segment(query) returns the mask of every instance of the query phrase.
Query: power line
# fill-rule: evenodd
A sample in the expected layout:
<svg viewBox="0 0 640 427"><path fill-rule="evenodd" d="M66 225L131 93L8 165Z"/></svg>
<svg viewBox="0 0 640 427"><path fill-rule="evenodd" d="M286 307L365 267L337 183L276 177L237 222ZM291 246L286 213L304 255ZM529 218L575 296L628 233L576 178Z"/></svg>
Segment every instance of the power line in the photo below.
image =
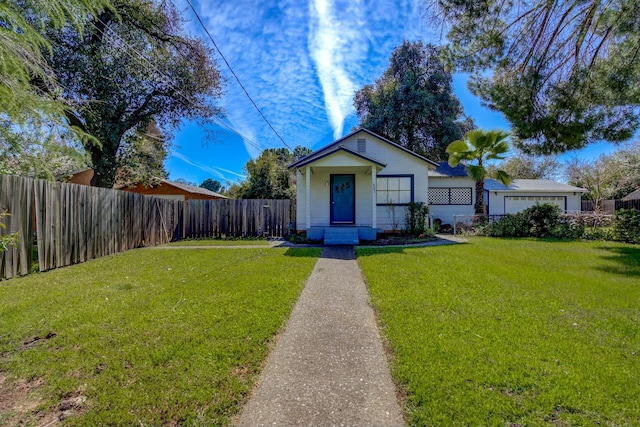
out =
<svg viewBox="0 0 640 427"><path fill-rule="evenodd" d="M208 36L217 51L220 55L240 86L255 108L264 120L274 133L289 150L293 150L284 140L271 124L249 94L246 89L217 45L207 28L204 24L198 13L192 3L191 0L187 0L187 2L191 8L200 24Z"/></svg>
<svg viewBox="0 0 640 427"><path fill-rule="evenodd" d="M136 58L129 53L129 51L134 52L138 58L142 59L146 64L148 66L162 76L170 80L170 76L169 76L153 64L149 59L145 57L105 23L99 18L95 18L99 21L110 31L113 36L117 37L120 42L126 46L126 52L129 57L135 60ZM227 124L215 115L212 117L215 122L224 127L261 152L264 150L259 144L245 136L234 128ZM188 104L195 105L183 92L176 88L176 93L182 97ZM106 33L92 22L89 23L99 32L106 37ZM188 60L188 58L179 52L184 58Z"/></svg>

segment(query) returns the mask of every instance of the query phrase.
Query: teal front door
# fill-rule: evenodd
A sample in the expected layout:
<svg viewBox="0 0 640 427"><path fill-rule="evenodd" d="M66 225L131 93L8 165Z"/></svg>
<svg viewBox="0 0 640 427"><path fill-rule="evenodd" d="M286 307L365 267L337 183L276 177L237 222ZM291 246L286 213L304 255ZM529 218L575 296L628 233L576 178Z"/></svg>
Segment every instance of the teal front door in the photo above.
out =
<svg viewBox="0 0 640 427"><path fill-rule="evenodd" d="M355 224L355 175L331 175L330 179L331 187L331 195L330 199L331 207L331 224Z"/></svg>

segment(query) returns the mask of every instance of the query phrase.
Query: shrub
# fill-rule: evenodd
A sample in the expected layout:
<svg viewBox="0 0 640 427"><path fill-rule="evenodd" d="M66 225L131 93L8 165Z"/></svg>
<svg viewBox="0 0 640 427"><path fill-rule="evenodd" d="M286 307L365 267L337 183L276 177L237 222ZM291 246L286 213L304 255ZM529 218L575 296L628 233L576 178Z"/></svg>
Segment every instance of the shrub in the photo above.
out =
<svg viewBox="0 0 640 427"><path fill-rule="evenodd" d="M525 215L530 226L529 232L531 237L552 237L554 231L560 224L560 220L561 210L557 205L545 203L546 204L537 204L523 211L522 214Z"/></svg>
<svg viewBox="0 0 640 427"><path fill-rule="evenodd" d="M613 236L615 240L618 240L631 243L640 243L640 211L635 209L624 209L616 211L615 218L615 221L613 225Z"/></svg>
<svg viewBox="0 0 640 427"><path fill-rule="evenodd" d="M614 240L614 236L612 228L600 227L589 227L591 228L586 228L581 238L587 240L597 240L595 241L602 240L606 241Z"/></svg>
<svg viewBox="0 0 640 427"><path fill-rule="evenodd" d="M405 220L408 233L415 236L422 234L427 230L427 219L429 211L429 207L422 202L410 202L407 207Z"/></svg>
<svg viewBox="0 0 640 427"><path fill-rule="evenodd" d="M484 226L484 227L479 233L494 237L524 237L529 236L529 225L526 217L522 212L514 214L508 214L496 221L491 222Z"/></svg>
<svg viewBox="0 0 640 427"><path fill-rule="evenodd" d="M581 239L585 232L585 224L584 217L578 214L565 214L560 216L558 225L551 231L551 236L562 239Z"/></svg>
<svg viewBox="0 0 640 427"><path fill-rule="evenodd" d="M549 236L561 239L565 239L574 240L582 238L585 232L585 228L581 224L572 222L573 223L562 223L554 228Z"/></svg>
<svg viewBox="0 0 640 427"><path fill-rule="evenodd" d="M497 221L491 222L482 228L481 233L494 237L550 237L577 238L583 229L581 225L576 223L561 222L561 210L557 205L551 204L539 204L514 214L507 214Z"/></svg>

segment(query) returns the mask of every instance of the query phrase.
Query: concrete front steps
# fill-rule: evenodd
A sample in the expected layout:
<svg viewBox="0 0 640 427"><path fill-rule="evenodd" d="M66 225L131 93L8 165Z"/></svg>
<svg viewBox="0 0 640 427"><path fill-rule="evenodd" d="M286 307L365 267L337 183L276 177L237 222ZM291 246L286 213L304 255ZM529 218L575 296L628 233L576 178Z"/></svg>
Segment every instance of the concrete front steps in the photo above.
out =
<svg viewBox="0 0 640 427"><path fill-rule="evenodd" d="M370 227L362 226L348 226L338 225L336 226L322 226L312 227L307 230L307 238L314 241L321 241L326 245L358 245L361 240L368 241L375 240L377 231L379 231Z"/></svg>
<svg viewBox="0 0 640 427"><path fill-rule="evenodd" d="M358 229L353 227L331 227L326 229L325 228L324 239L324 245L359 245L359 236Z"/></svg>

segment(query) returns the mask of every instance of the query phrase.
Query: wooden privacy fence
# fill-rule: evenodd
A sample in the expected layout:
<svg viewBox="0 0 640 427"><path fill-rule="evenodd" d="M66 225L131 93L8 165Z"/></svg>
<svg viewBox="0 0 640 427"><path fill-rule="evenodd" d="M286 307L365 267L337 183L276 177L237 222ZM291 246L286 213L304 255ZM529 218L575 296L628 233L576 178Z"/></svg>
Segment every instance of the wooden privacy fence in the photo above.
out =
<svg viewBox="0 0 640 427"><path fill-rule="evenodd" d="M622 209L636 209L640 210L640 200L629 200L625 201L623 200L618 199L614 200L600 200L600 210L605 213L612 214L616 211ZM595 202L588 200L582 200L582 211L594 211L596 206Z"/></svg>
<svg viewBox="0 0 640 427"><path fill-rule="evenodd" d="M250 199L235 200L227 199L223 200L190 200L186 207L184 234L185 238L215 237L226 236L240 237L251 236L260 236L264 235L282 237L286 236L290 230L291 218L293 217L292 204L290 200Z"/></svg>
<svg viewBox="0 0 640 427"><path fill-rule="evenodd" d="M192 200L187 202L142 195L136 193L19 177L0 175L0 212L6 212L10 215L1 219L7 227L0 229L0 236L18 232L18 242L0 255L0 279L29 273L36 248L39 270L43 271L73 264L143 246L153 246L187 238L231 236L286 236L289 232L293 204L288 200Z"/></svg>

